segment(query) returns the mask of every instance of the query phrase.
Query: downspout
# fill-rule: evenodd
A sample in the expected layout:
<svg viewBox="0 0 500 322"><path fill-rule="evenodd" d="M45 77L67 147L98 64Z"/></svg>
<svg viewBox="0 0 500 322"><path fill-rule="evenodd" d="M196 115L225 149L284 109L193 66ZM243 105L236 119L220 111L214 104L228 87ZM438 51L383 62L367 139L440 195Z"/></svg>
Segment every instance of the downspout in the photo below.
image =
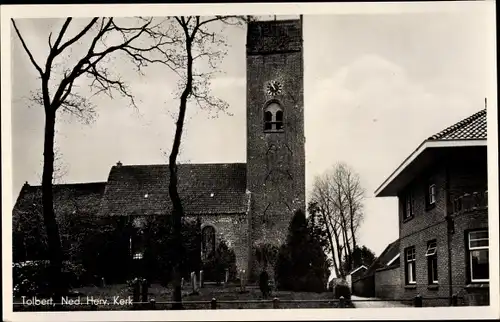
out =
<svg viewBox="0 0 500 322"><path fill-rule="evenodd" d="M453 288L452 275L452 268L451 270L452 265L451 240L451 236L453 232L453 224L454 226L452 215L449 209L450 198L449 193L449 187L450 189L449 180L449 175L448 162L445 165L445 205L444 209L445 213L445 217L447 225L447 244L448 262L448 266L449 296L449 305L452 305Z"/></svg>

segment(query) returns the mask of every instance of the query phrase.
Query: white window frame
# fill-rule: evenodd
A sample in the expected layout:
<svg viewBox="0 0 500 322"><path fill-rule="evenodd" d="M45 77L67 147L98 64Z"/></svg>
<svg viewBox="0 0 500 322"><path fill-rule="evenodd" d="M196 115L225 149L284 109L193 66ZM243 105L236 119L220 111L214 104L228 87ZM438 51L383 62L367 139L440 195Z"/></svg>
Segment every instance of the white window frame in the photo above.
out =
<svg viewBox="0 0 500 322"><path fill-rule="evenodd" d="M433 284L438 284L438 280L439 276L436 280L435 277L439 273L436 271L435 273L437 274L433 274L434 267L431 263L431 257L434 257L437 262L437 241L434 240L429 242L425 256L428 257L427 264L428 268L431 278L430 282ZM436 269L437 271L437 266Z"/></svg>
<svg viewBox="0 0 500 322"><path fill-rule="evenodd" d="M405 250L405 261L406 271L407 277L406 275L406 280L408 284L416 284L416 251L414 246L410 247ZM412 250L412 257L410 260L408 255L410 250ZM411 266L411 271L410 269Z"/></svg>
<svg viewBox="0 0 500 322"><path fill-rule="evenodd" d="M472 251L485 250L489 251L489 238L489 234L488 234L488 238L481 238L471 239L471 234L472 234L480 232L484 232L489 233L487 229L484 230L477 230L468 232L468 251L470 271L469 273L471 282L489 282L489 278L487 279L474 279L473 276ZM471 241L479 241L482 240L486 240L488 241L488 245L486 246L477 246L471 247ZM488 265L489 263L489 257L488 259Z"/></svg>
<svg viewBox="0 0 500 322"><path fill-rule="evenodd" d="M428 195L429 205L434 205L436 202L436 185L434 184L430 184L428 188Z"/></svg>

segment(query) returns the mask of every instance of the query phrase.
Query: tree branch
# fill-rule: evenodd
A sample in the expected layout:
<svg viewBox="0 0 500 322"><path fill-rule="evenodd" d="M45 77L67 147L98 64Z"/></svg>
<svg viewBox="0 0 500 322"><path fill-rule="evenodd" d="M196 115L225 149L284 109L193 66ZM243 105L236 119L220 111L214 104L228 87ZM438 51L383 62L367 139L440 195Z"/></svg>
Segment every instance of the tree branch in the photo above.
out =
<svg viewBox="0 0 500 322"><path fill-rule="evenodd" d="M44 76L44 72L43 71L37 63L34 58L31 52L28 48L19 30L16 25L15 21L11 18L12 23L17 34L20 40L25 51L28 55L30 59L31 62L39 73L42 78Z"/></svg>

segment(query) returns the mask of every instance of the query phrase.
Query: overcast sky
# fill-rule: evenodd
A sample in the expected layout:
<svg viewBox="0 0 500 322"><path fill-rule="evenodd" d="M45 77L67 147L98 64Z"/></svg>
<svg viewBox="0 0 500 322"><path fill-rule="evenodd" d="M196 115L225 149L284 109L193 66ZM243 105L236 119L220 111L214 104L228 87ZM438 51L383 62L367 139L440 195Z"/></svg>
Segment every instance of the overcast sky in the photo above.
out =
<svg viewBox="0 0 500 322"><path fill-rule="evenodd" d="M346 162L359 173L368 196L365 202L366 218L360 232L360 241L378 254L398 236L397 201L393 198L373 198L373 192L420 143L429 136L483 108L485 96L496 106L492 83L494 72L494 24L488 11L473 7L468 10L438 13L351 15L305 15L304 22L306 171L308 193L315 177L337 162ZM125 164L148 164L165 163L172 143L174 124L172 114L178 105L171 94L176 82L172 74L161 68L149 68L145 77L140 77L125 68L119 71L127 80L140 102L138 111L128 107L126 100L101 97L94 99L100 114L93 124L85 125L63 117L57 124L56 144L67 172L62 182L106 181L110 168L119 160ZM232 27L225 30L230 49L220 69L225 72L213 81L213 93L229 103L231 116L222 114L215 118L190 106L179 161L196 163L219 162L244 162L246 158L246 99L245 28ZM23 183L39 184L41 176L44 117L42 107L29 107L26 97L40 86L35 70L24 53L17 38L13 35L12 47L13 87L12 97L13 201L17 196ZM47 37L51 30L58 31L63 21L55 19L18 20L18 25L35 57L40 63L48 52Z"/></svg>

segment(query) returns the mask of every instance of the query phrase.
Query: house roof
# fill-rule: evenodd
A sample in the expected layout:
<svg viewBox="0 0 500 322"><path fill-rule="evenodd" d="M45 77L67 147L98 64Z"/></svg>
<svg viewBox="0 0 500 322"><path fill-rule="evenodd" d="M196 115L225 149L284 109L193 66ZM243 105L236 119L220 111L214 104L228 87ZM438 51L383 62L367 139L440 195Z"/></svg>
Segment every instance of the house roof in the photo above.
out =
<svg viewBox="0 0 500 322"><path fill-rule="evenodd" d="M246 163L220 163L218 164L178 164L178 191L183 202L185 214L218 214L245 213L247 209L246 182ZM100 215L131 215L136 214L153 215L168 214L171 210L168 188L170 175L168 165L118 165L111 168L102 202Z"/></svg>
<svg viewBox="0 0 500 322"><path fill-rule="evenodd" d="M428 138L428 140L436 141L437 140L468 140L487 139L487 128L486 109L484 109L470 116L465 119L460 121Z"/></svg>
<svg viewBox="0 0 500 322"><path fill-rule="evenodd" d="M105 182L94 182L92 183L82 183L60 184L53 185L53 203L56 216L66 213L71 213L75 211L82 213L95 214L99 211L101 200L106 184ZM14 217L24 211L31 212L36 209L41 212L42 208L41 198L42 192L41 185L33 186L25 183L22 188L13 210Z"/></svg>
<svg viewBox="0 0 500 322"><path fill-rule="evenodd" d="M359 266L351 271L348 275L351 275L362 269L366 270L368 268L364 265L360 265L362 266Z"/></svg>
<svg viewBox="0 0 500 322"><path fill-rule="evenodd" d="M403 162L382 184L375 192L376 197L389 196L395 196L400 188L408 181L419 171L425 167L430 165L435 159L439 159L441 150L445 148L452 148L475 147L487 146L487 129L486 108L464 119L427 138L415 151L406 158Z"/></svg>
<svg viewBox="0 0 500 322"><path fill-rule="evenodd" d="M393 242L389 244L381 254L377 257L366 271L365 270L364 276L368 276L374 274L377 269L387 267L397 267L400 265L400 261L395 261L391 262L400 251L400 240L398 239Z"/></svg>

